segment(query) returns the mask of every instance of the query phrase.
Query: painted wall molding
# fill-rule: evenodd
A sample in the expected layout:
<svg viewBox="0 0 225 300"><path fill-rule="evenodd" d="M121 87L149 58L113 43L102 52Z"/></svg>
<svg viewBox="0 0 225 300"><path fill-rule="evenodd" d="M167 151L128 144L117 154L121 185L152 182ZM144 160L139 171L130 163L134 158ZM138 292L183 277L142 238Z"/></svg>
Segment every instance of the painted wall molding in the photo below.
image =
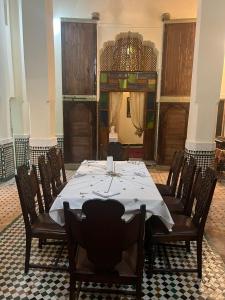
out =
<svg viewBox="0 0 225 300"><path fill-rule="evenodd" d="M190 101L190 97L184 96L160 96L159 102L165 102L174 103L178 102L178 103L182 102L189 103Z"/></svg>
<svg viewBox="0 0 225 300"><path fill-rule="evenodd" d="M14 137L16 139L29 139L30 137L30 135L28 134L15 134Z"/></svg>
<svg viewBox="0 0 225 300"><path fill-rule="evenodd" d="M208 143L210 142L206 142L190 141L186 140L185 147L187 149L190 151L215 151L216 145L216 143L214 142Z"/></svg>
<svg viewBox="0 0 225 300"><path fill-rule="evenodd" d="M13 142L13 138L11 137L9 138L0 138L0 145L6 145L4 144L12 143Z"/></svg>
<svg viewBox="0 0 225 300"><path fill-rule="evenodd" d="M56 146L57 144L57 138L55 137L51 137L53 138L30 138L30 147L49 147Z"/></svg>

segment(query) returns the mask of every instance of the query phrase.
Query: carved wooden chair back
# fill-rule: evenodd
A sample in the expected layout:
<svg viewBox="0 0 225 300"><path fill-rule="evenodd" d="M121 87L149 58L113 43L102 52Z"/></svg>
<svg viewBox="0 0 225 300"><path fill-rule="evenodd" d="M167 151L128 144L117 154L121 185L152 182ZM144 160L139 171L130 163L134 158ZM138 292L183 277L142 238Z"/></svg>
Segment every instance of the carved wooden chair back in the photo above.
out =
<svg viewBox="0 0 225 300"><path fill-rule="evenodd" d="M143 249L143 241L145 218L145 206L141 206L140 211L138 211L130 221L126 222L121 218L125 211L124 206L119 202L115 200L110 200L104 201L96 199L86 201L83 205L82 210L84 217L80 218L76 213L69 209L69 204L65 202L64 203L66 228L68 234L70 267L75 270L74 246L77 243L87 251L88 259L93 263L96 271L114 271L114 267L122 260L122 252L136 243L139 250L138 253L136 268L137 273L143 270Z"/></svg>
<svg viewBox="0 0 225 300"><path fill-rule="evenodd" d="M47 156L50 163L52 174L52 178L54 182L53 183L53 189L55 184L56 188L61 186L62 182L61 183L60 172L60 168L58 158L57 151L56 147L51 147L47 153Z"/></svg>
<svg viewBox="0 0 225 300"><path fill-rule="evenodd" d="M62 164L64 165L63 161L62 154L58 153L58 149L55 147L51 147L47 153L47 156L50 163L52 176L52 187L54 196L58 196L57 195L62 189L65 186L66 182L66 181L64 183L64 179L66 180L65 175L64 173L63 180L61 180L61 168ZM64 172L65 174L65 169Z"/></svg>
<svg viewBox="0 0 225 300"><path fill-rule="evenodd" d="M48 160L46 163L45 157L46 156L42 155L38 157L38 164L40 175L42 188L45 206L45 211L48 212L52 203L54 199L52 185L52 175L51 170L50 163Z"/></svg>
<svg viewBox="0 0 225 300"><path fill-rule="evenodd" d="M39 213L43 213L44 212L44 208L43 204L42 197L40 189L39 181L37 173L37 169L35 165L32 165L32 167L30 171L30 177L32 190L33 196L35 200L36 203L37 201Z"/></svg>
<svg viewBox="0 0 225 300"><path fill-rule="evenodd" d="M182 151L176 151L174 154L173 158L169 172L168 179L167 177L167 182L166 184L170 186L171 190L171 194L174 194L176 190L177 184L182 166L184 161L184 152Z"/></svg>
<svg viewBox="0 0 225 300"><path fill-rule="evenodd" d="M29 174L27 166L23 165L17 168L17 175L15 175L19 196L23 216L25 224L26 231L31 231L31 224L35 223L37 216L36 206L35 199L38 199L40 194L40 190L36 189L35 183L34 180L35 175L34 173L34 169L32 170L30 174Z"/></svg>
<svg viewBox="0 0 225 300"><path fill-rule="evenodd" d="M64 183L68 182L67 181L67 179L65 169L64 159L63 154L61 149L58 149L58 154L57 152L59 164L60 170L62 174L62 178Z"/></svg>
<svg viewBox="0 0 225 300"><path fill-rule="evenodd" d="M199 171L196 181L194 188L193 187L191 198L192 196L192 201L195 202L194 210L192 220L195 225L199 228L199 234L203 236L205 223L208 215L209 210L213 196L217 180L216 173L213 169L207 167L204 176Z"/></svg>
<svg viewBox="0 0 225 300"><path fill-rule="evenodd" d="M188 206L188 201L190 198L190 196L194 180L197 164L195 159L192 157L190 157L189 161L185 160L184 165L181 172L179 183L176 196L178 198L180 198L184 208L184 214L186 214Z"/></svg>

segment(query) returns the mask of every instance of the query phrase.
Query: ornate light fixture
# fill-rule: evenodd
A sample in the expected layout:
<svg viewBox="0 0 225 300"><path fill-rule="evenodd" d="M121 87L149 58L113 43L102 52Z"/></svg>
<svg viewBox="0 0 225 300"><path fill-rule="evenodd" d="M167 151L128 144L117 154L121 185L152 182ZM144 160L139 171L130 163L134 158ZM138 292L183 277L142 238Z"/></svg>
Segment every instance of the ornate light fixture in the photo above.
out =
<svg viewBox="0 0 225 300"><path fill-rule="evenodd" d="M129 32L127 33L120 33L117 37L115 41L115 47L113 55L113 59L112 70L115 71L138 71L143 70L143 49L142 45L143 41L142 37L139 33L135 33Z"/></svg>
<svg viewBox="0 0 225 300"><path fill-rule="evenodd" d="M142 35L138 33L134 33L129 31L130 32L121 33L117 35L115 41L109 41L105 43L100 55L100 65L101 71L156 71L157 57L157 51L155 48L153 43L149 41L143 41Z"/></svg>

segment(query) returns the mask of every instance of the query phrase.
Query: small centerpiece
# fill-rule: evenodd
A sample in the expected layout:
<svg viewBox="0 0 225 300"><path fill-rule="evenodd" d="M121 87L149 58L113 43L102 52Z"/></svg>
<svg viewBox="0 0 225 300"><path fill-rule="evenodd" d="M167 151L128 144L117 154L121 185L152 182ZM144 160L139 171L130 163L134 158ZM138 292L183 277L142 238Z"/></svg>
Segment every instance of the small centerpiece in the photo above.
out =
<svg viewBox="0 0 225 300"><path fill-rule="evenodd" d="M112 171L107 171L107 175L108 175L112 177L120 177L121 175L122 174Z"/></svg>

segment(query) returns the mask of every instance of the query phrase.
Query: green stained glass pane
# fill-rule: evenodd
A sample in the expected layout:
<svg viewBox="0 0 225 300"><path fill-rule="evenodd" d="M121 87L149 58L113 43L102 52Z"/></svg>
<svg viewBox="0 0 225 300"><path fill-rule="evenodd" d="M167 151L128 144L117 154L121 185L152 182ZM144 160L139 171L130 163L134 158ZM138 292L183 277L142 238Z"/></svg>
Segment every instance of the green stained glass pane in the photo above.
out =
<svg viewBox="0 0 225 300"><path fill-rule="evenodd" d="M155 106L155 93L151 93L153 92L149 93L148 92L147 105L147 110L154 110Z"/></svg>
<svg viewBox="0 0 225 300"><path fill-rule="evenodd" d="M108 74L106 73L101 72L100 75L100 83L107 83L108 79Z"/></svg>
<svg viewBox="0 0 225 300"><path fill-rule="evenodd" d="M148 113L147 111L147 128L149 129L153 129L154 127L154 112L153 111L149 111Z"/></svg>
<svg viewBox="0 0 225 300"><path fill-rule="evenodd" d="M128 76L128 83L136 83L137 75L138 74L133 73L129 73Z"/></svg>
<svg viewBox="0 0 225 300"><path fill-rule="evenodd" d="M127 79L119 79L119 85L120 89L126 89L127 87Z"/></svg>
<svg viewBox="0 0 225 300"><path fill-rule="evenodd" d="M150 91L155 91L156 89L156 79L154 78L150 79L148 79L148 87Z"/></svg>
<svg viewBox="0 0 225 300"><path fill-rule="evenodd" d="M100 99L99 103L100 109L108 109L108 102L109 94L104 92L103 91L100 95Z"/></svg>

